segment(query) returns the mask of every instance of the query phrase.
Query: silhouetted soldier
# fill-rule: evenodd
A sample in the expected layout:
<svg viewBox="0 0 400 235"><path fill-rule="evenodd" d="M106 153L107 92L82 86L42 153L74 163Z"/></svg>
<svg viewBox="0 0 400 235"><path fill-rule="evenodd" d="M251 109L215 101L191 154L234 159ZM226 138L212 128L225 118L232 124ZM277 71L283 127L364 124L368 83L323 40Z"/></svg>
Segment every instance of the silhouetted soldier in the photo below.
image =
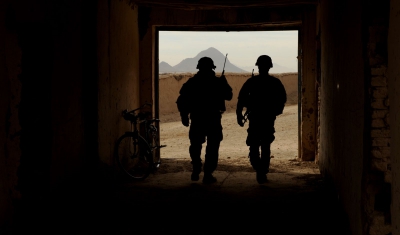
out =
<svg viewBox="0 0 400 235"><path fill-rule="evenodd" d="M203 183L213 183L217 180L212 174L218 165L219 147L223 137L221 121L222 113L226 110L225 105L225 100L232 100L232 89L228 83L224 75L217 78L213 69L217 68L210 57L201 57L196 68L200 70L184 84L180 90L180 94L177 100L177 104L181 117L182 124L189 127L189 114L191 119L189 134L190 144L189 151L193 168L191 176L191 181L198 181L202 167L201 152L203 143L207 142L205 155Z"/></svg>
<svg viewBox="0 0 400 235"><path fill-rule="evenodd" d="M275 134L274 124L276 117L282 113L287 98L285 88L279 79L269 75L269 71L273 66L271 58L265 54L258 57L256 64L259 70L259 75L253 76L246 81L239 92L237 107L236 111L238 124L243 127L245 119L242 112L244 107L246 107L246 112L249 122L249 126L247 130L248 134L246 141L247 146L249 146L249 156L251 165L256 172L256 176L257 182L261 184L267 182L267 174L269 171L271 150L270 152L270 144L275 140L274 132ZM261 158L260 155L260 146L261 148Z"/></svg>

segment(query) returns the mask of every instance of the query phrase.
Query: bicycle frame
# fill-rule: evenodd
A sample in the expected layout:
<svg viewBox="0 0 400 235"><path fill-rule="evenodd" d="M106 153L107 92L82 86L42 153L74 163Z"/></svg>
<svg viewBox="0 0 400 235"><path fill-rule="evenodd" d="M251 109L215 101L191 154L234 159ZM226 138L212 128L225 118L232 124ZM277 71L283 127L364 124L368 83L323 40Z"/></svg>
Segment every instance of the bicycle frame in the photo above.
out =
<svg viewBox="0 0 400 235"><path fill-rule="evenodd" d="M150 112L139 112L142 108L150 104L145 104L138 108L130 111L124 110L122 113L123 118L131 123L131 130L126 132L117 140L115 150L115 155L120 166L127 174L136 179L142 179L146 178L149 172L158 168L161 162L159 156L159 152L155 152L160 148L165 147L165 145L160 145L158 138L158 129L154 123L158 123L160 119L150 118ZM133 177L134 173L129 170L131 166L135 165L138 164L138 171L134 170L136 172L141 172ZM128 140L129 137L131 141L130 143L123 140ZM122 145L122 149L118 147ZM122 150L120 155L119 150ZM128 149L130 145L131 150ZM124 163L121 162L122 159Z"/></svg>

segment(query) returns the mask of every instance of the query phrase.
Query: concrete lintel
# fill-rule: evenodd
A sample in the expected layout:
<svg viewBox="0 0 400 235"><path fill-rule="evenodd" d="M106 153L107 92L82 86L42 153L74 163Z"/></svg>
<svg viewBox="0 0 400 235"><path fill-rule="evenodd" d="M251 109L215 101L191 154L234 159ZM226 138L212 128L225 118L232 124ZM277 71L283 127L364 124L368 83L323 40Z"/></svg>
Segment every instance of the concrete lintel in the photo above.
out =
<svg viewBox="0 0 400 235"><path fill-rule="evenodd" d="M210 27L217 26L226 27L252 25L252 26L259 25L300 24L301 23L302 17L302 8L296 7L289 7L285 8L266 8L244 9L233 9L211 10L199 10L191 11L176 9L155 8L151 8L151 16L150 16L152 25L161 26L203 26Z"/></svg>
<svg viewBox="0 0 400 235"><path fill-rule="evenodd" d="M244 8L267 7L279 7L309 5L315 5L319 2L316 0L249 0L245 1L241 0L232 0L228 1L222 0L206 0L198 1L170 0L135 0L135 3L142 6L155 7L169 8L191 10L201 10L233 8Z"/></svg>

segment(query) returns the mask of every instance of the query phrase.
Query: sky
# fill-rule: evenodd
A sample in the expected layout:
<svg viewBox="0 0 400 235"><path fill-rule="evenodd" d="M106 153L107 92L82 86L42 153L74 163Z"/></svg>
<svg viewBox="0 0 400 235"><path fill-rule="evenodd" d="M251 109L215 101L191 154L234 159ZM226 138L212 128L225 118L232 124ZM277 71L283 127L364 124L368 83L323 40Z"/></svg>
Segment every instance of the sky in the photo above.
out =
<svg viewBox="0 0 400 235"><path fill-rule="evenodd" d="M297 72L298 36L298 30L292 30L290 31L268 31L224 32L226 31L210 32L178 31L159 31L159 62L165 61L172 66L174 66L186 58L194 58L198 53L211 47L215 48L225 55L228 54L228 58L231 63L250 72L252 68L256 68L255 63L259 55L263 54L268 55L272 58L272 62L284 67L293 69L293 72Z"/></svg>

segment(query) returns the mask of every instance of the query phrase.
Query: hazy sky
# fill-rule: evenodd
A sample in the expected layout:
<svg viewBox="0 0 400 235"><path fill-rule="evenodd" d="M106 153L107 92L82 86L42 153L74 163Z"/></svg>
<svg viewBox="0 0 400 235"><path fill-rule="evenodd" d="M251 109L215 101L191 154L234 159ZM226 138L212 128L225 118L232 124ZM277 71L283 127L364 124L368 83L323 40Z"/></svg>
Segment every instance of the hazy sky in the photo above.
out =
<svg viewBox="0 0 400 235"><path fill-rule="evenodd" d="M250 72L252 68L256 68L255 63L259 55L265 54L270 56L273 62L282 66L293 69L293 71L297 72L298 34L296 29L291 31L256 31L250 32L221 32L163 31L159 31L159 58L160 62L164 61L173 66L174 66L186 58L194 58L198 53L211 47L215 48L225 55L228 53L228 58L231 63Z"/></svg>

